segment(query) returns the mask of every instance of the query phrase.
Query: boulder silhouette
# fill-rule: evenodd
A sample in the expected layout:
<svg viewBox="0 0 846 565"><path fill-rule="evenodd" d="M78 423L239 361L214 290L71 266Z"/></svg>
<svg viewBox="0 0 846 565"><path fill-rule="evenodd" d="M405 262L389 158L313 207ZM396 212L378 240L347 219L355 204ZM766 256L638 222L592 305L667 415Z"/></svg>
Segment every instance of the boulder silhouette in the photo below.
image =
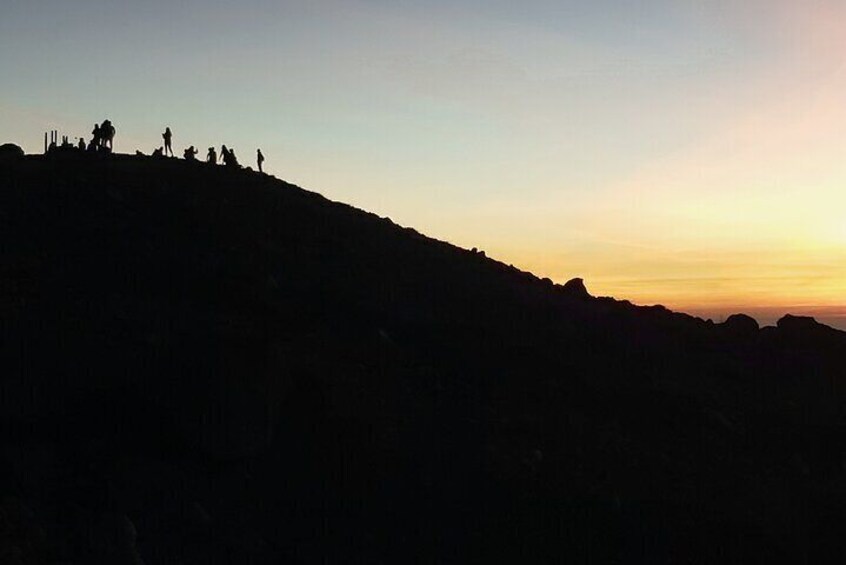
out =
<svg viewBox="0 0 846 565"><path fill-rule="evenodd" d="M583 279L579 278L573 278L565 283L563 286L564 291L571 296L578 298L590 298L590 295L584 283Z"/></svg>
<svg viewBox="0 0 846 565"><path fill-rule="evenodd" d="M0 160L15 159L21 158L25 156L23 149L19 146L15 144L11 143L7 143L0 145Z"/></svg>
<svg viewBox="0 0 846 565"><path fill-rule="evenodd" d="M757 333L760 327L757 321L753 318L744 314L733 314L726 319L722 326L733 333L741 335L751 335Z"/></svg>
<svg viewBox="0 0 846 565"><path fill-rule="evenodd" d="M815 331L822 326L813 317L803 316L796 316L788 314L777 321L777 327L781 329L793 332L800 332Z"/></svg>

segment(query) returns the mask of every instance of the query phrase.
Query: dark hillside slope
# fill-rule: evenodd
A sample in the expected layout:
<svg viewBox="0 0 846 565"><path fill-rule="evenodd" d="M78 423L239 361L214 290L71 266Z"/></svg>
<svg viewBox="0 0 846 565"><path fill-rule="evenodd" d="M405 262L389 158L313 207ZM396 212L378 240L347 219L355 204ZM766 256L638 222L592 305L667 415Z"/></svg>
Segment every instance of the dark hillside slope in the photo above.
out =
<svg viewBox="0 0 846 565"><path fill-rule="evenodd" d="M846 551L846 422L843 411L846 335L806 319L787 317L775 328L761 328L739 316L719 326L657 307L646 308L588 295L577 281L563 287L266 176L177 160L56 154L0 162L0 478L0 562L57 563L300 563L395 562L741 563L816 560Z"/></svg>

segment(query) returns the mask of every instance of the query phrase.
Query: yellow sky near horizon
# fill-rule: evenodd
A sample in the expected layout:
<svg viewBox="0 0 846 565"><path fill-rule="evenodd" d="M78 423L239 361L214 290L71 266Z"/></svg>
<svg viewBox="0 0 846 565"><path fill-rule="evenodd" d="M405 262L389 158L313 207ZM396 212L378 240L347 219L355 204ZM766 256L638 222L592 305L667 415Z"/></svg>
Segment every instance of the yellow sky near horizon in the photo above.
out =
<svg viewBox="0 0 846 565"><path fill-rule="evenodd" d="M722 123L713 124L709 134L694 143L641 166L635 173L601 187L587 205L563 199L532 203L533 231L556 234L555 222L567 222L568 239L538 245L514 236L508 242L492 241L495 255L560 282L581 275L594 295L609 295L643 304L659 304L713 318L740 311L757 312L767 319L785 312L810 313L846 324L846 71L846 7L822 1L816 10L787 9L778 15L787 31L785 40L796 59L770 68L763 76L752 76L754 103ZM579 213L560 213L575 207Z"/></svg>

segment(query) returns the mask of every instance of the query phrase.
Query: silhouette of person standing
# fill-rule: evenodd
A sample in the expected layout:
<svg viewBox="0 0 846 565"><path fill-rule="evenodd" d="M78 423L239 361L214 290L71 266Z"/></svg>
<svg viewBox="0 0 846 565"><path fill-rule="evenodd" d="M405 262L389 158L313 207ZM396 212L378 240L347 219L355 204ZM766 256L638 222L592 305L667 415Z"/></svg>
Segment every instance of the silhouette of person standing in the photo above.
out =
<svg viewBox="0 0 846 565"><path fill-rule="evenodd" d="M228 149L224 144L221 149L221 157L222 163L226 166L236 168L238 167L238 163L237 159L235 155L234 149Z"/></svg>
<svg viewBox="0 0 846 565"><path fill-rule="evenodd" d="M162 135L164 140L164 152L166 156L169 153L171 157L173 157L172 144L172 132L168 126L165 131Z"/></svg>
<svg viewBox="0 0 846 565"><path fill-rule="evenodd" d="M210 147L208 150L207 159L207 163L214 164L218 163L217 162L217 154L214 147Z"/></svg>
<svg viewBox="0 0 846 565"><path fill-rule="evenodd" d="M92 132L92 139L91 143L95 148L99 147L101 139L101 129L99 124L95 123Z"/></svg>
<svg viewBox="0 0 846 565"><path fill-rule="evenodd" d="M261 148L257 149L257 163L258 169L260 173L263 172L262 166L265 159L260 149Z"/></svg>
<svg viewBox="0 0 846 565"><path fill-rule="evenodd" d="M113 142L115 134L115 129L111 121L107 119L103 123L100 128L100 137L102 141L101 144L104 148L108 147L109 151L113 149Z"/></svg>

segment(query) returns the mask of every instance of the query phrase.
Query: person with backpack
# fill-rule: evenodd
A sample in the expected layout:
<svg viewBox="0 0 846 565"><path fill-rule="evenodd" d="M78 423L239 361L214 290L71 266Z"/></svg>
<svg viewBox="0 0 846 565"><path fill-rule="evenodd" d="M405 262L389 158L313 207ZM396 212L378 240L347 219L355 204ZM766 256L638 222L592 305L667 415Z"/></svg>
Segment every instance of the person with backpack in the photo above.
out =
<svg viewBox="0 0 846 565"><path fill-rule="evenodd" d="M113 142L116 130L110 120L106 119L100 127L101 141L101 145L104 149L107 147L109 151L113 150Z"/></svg>

